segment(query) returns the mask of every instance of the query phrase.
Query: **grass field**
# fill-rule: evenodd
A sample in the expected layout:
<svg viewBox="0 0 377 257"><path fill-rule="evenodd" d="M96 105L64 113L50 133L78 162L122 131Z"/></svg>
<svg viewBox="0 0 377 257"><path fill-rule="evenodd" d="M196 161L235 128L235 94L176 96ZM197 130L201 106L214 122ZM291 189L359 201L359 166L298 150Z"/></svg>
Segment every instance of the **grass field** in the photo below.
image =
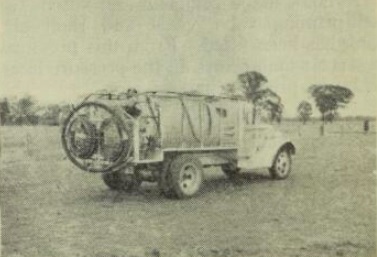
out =
<svg viewBox="0 0 377 257"><path fill-rule="evenodd" d="M82 172L65 159L60 143L59 129L55 127L1 127L3 142L0 184L3 256L92 256L96 257L145 256L204 256L208 257L227 256L376 256L376 133L362 134L362 123L334 123L326 128L326 136L320 137L318 123L302 126L297 123L284 124L279 128L291 135L297 148L297 154L294 158L293 172L286 181L271 181L266 170L254 171L244 171L238 180L231 182L217 169L206 170L206 182L199 197L181 201L168 200L159 195L156 186L152 184L143 184L139 192L128 194L109 191L98 176Z"/></svg>

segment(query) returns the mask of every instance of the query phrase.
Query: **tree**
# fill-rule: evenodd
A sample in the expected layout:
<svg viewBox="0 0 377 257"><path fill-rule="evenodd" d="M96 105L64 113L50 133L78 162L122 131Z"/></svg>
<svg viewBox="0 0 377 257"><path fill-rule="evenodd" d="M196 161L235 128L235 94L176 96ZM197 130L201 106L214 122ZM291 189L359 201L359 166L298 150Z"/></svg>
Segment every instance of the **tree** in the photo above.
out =
<svg viewBox="0 0 377 257"><path fill-rule="evenodd" d="M270 122L274 122L275 121L279 123L281 122L283 110L283 105L282 105L280 96L276 93L270 89L267 88L260 91L261 92L263 92L261 97L257 102L258 105L268 112Z"/></svg>
<svg viewBox="0 0 377 257"><path fill-rule="evenodd" d="M332 111L334 112L330 112L325 115L325 121L328 122L332 123L335 119L339 118L340 115L339 114L337 111Z"/></svg>
<svg viewBox="0 0 377 257"><path fill-rule="evenodd" d="M51 104L47 106L46 106L41 109L42 113L39 118L39 122L40 124L54 126L59 125L59 116L61 111L61 107L57 104Z"/></svg>
<svg viewBox="0 0 377 257"><path fill-rule="evenodd" d="M60 105L60 110L61 109L58 117L59 125L63 125L65 120L69 115L70 113L74 108L75 107L71 104L65 104L61 106Z"/></svg>
<svg viewBox="0 0 377 257"><path fill-rule="evenodd" d="M0 125L4 125L6 123L8 116L10 112L9 103L7 99L7 98L2 99L4 100L0 100Z"/></svg>
<svg viewBox="0 0 377 257"><path fill-rule="evenodd" d="M236 99L240 99L245 98L245 97L244 93L240 87L233 83L229 83L225 85L224 85L220 88L222 88L223 95Z"/></svg>
<svg viewBox="0 0 377 257"><path fill-rule="evenodd" d="M262 88L262 85L267 82L268 82L267 78L262 74L256 71L249 71L238 75L238 78L241 83L242 88L245 96L248 100L252 102L254 107L253 108L252 124L255 124L256 112L256 107L261 99L269 92Z"/></svg>
<svg viewBox="0 0 377 257"><path fill-rule="evenodd" d="M18 125L29 124L37 124L38 122L37 117L35 114L35 100L30 96L27 96L20 98L17 102L13 104L12 109L13 122Z"/></svg>
<svg viewBox="0 0 377 257"><path fill-rule="evenodd" d="M310 116L312 115L312 106L309 102L305 101L302 101L299 105L297 109L300 120L304 123L302 124L306 124L306 122L310 120Z"/></svg>
<svg viewBox="0 0 377 257"><path fill-rule="evenodd" d="M337 111L339 108L343 108L350 102L354 95L351 90L343 86L327 84L325 85L312 85L309 89L311 96L315 99L316 105L320 112L321 112L323 125L325 124L326 118L332 120L337 116Z"/></svg>
<svg viewBox="0 0 377 257"><path fill-rule="evenodd" d="M252 118L252 124L255 124L256 117L257 111L263 110L263 111L267 112L268 120L271 122L275 121L280 122L282 117L283 107L280 96L269 88L263 88L263 84L268 81L266 77L261 73L256 71L248 71L237 76L238 77L239 84L228 83L222 87L223 94L229 97L236 99L246 99L253 103Z"/></svg>

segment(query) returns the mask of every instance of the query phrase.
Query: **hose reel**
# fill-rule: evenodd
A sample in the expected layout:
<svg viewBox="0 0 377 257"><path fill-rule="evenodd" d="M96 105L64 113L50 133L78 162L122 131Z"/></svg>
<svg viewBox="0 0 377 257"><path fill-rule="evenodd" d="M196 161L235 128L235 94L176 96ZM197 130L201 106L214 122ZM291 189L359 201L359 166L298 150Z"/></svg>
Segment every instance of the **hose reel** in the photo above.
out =
<svg viewBox="0 0 377 257"><path fill-rule="evenodd" d="M72 147L70 149L71 153L75 156L82 159L87 159L91 157L98 148L98 143L95 125L90 122L86 117L79 116L70 123L68 130L70 130L71 134L68 139L69 139L69 143Z"/></svg>
<svg viewBox="0 0 377 257"><path fill-rule="evenodd" d="M81 169L92 172L107 172L115 169L125 162L127 158L133 150L132 143L132 135L133 123L132 118L125 112L99 102L85 102L73 110L67 118L63 126L62 137L62 141L63 147L69 159L77 166Z"/></svg>

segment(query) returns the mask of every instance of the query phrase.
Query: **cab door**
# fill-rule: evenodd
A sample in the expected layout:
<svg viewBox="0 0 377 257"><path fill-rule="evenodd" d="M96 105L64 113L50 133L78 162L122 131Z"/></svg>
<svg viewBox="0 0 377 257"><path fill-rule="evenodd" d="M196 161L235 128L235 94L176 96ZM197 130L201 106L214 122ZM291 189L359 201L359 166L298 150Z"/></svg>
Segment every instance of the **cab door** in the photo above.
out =
<svg viewBox="0 0 377 257"><path fill-rule="evenodd" d="M239 168L249 169L256 168L263 166L264 160L263 152L265 151L268 146L268 140L270 139L269 132L270 130L268 125L260 124L258 121L257 124L252 124L253 110L253 105L250 103L243 103L240 115L240 136L238 146L238 164Z"/></svg>
<svg viewBox="0 0 377 257"><path fill-rule="evenodd" d="M216 116L218 117L219 121L218 130L219 128L219 139L221 147L236 147L238 142L238 131L239 127L238 120L238 103L231 101L220 101L215 107Z"/></svg>

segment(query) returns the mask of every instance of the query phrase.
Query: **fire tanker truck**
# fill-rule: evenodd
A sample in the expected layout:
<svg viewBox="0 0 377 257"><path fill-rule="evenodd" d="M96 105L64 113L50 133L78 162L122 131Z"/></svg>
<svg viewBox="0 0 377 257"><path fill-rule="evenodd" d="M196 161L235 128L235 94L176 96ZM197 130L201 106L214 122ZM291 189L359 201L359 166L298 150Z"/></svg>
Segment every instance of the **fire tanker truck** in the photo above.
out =
<svg viewBox="0 0 377 257"><path fill-rule="evenodd" d="M263 168L268 168L273 179L286 179L291 172L292 156L295 152L295 147L290 140L268 125L252 125L252 104L246 100L217 96L171 92L150 92L138 93L133 89L125 93L113 94L91 94L70 113L63 124L62 133L62 145L70 161L80 169L88 172L101 173L104 183L111 189L129 191L135 189L144 181L157 182L162 193L167 197L180 199L191 197L198 193L204 180L203 169L212 166L219 166L228 177L233 178L243 169L249 170Z"/></svg>

